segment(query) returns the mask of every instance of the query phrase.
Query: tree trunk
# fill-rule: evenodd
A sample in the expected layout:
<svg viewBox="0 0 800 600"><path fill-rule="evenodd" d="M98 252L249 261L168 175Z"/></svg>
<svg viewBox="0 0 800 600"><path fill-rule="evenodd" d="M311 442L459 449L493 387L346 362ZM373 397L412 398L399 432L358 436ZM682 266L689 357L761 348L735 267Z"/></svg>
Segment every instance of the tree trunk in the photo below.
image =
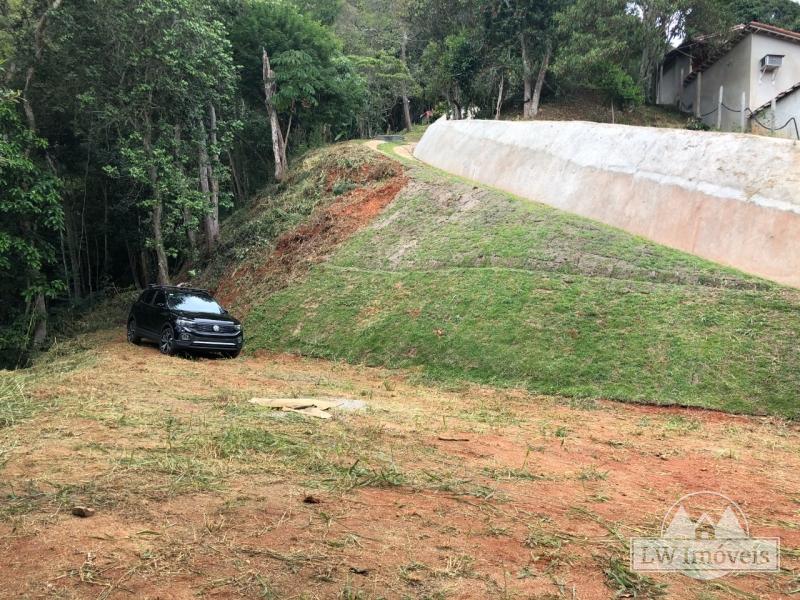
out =
<svg viewBox="0 0 800 600"><path fill-rule="evenodd" d="M59 232L59 236L61 256L64 275L64 279L67 289L67 293L71 303L72 299L71 279L67 263L66 252L66 247L63 227Z"/></svg>
<svg viewBox="0 0 800 600"><path fill-rule="evenodd" d="M150 264L148 251L143 247L140 252L141 273L142 287L147 287L150 282Z"/></svg>
<svg viewBox="0 0 800 600"><path fill-rule="evenodd" d="M108 238L109 222L109 214L108 191L107 187L104 183L103 188L104 210L103 252L103 271L102 271L104 279L109 278L111 263L109 252Z"/></svg>
<svg viewBox="0 0 800 600"><path fill-rule="evenodd" d="M210 169L209 158L207 146L207 135L205 127L201 119L199 126L199 131L200 139L198 147L199 154L198 158L199 172L199 183L201 192L206 202L211 203ZM204 224L206 239L206 247L209 253L213 250L213 229L212 231L208 212L204 217Z"/></svg>
<svg viewBox="0 0 800 600"><path fill-rule="evenodd" d="M504 98L504 74L501 74L495 114L495 120L499 120L501 115L501 110Z"/></svg>
<svg viewBox="0 0 800 600"><path fill-rule="evenodd" d="M183 221L190 249L189 263L196 258L197 237L197 233L190 207L185 204L182 208ZM185 177L184 165L182 158L182 129L181 125L174 125L174 161L182 177Z"/></svg>
<svg viewBox="0 0 800 600"><path fill-rule="evenodd" d="M410 102L407 94L407 90L404 85L402 92L403 111L406 130L410 132L413 126L410 109ZM401 47L401 60L403 64L407 69L407 58L406 54L408 39L408 33L404 29Z"/></svg>
<svg viewBox="0 0 800 600"><path fill-rule="evenodd" d="M151 215L153 238L153 243L157 261L157 282L161 285L169 285L169 268L163 239L162 228L163 203L159 187L158 170L154 162L154 154L152 146L152 126L149 115L145 115L145 132L142 137L143 143L148 159L148 172L153 198L153 205Z"/></svg>
<svg viewBox="0 0 800 600"><path fill-rule="evenodd" d="M142 289L144 286L141 281L140 274L138 271L137 259L135 253L132 251L129 240L125 237L125 245L128 257L129 265L134 285L138 289Z"/></svg>
<svg viewBox="0 0 800 600"><path fill-rule="evenodd" d="M448 90L445 95L448 108L448 114L452 116L447 117L455 120L459 119L455 112L455 106L452 100L451 95Z"/></svg>
<svg viewBox="0 0 800 600"><path fill-rule="evenodd" d="M80 263L80 258L76 242L74 218L71 207L65 205L64 209L67 249L68 254L72 271L73 294L77 300L83 297L83 288L82 275Z"/></svg>
<svg viewBox="0 0 800 600"><path fill-rule="evenodd" d="M237 168L235 159L230 149L227 149L226 153L231 172L235 198L239 201L243 201L246 197L240 178L239 172Z"/></svg>
<svg viewBox="0 0 800 600"><path fill-rule="evenodd" d="M522 76L524 89L523 94L523 118L527 119L531 117L531 103L533 92L533 81L532 68L529 55L527 41L524 34L520 34L521 53L523 66L523 72Z"/></svg>
<svg viewBox="0 0 800 600"><path fill-rule="evenodd" d="M35 323L32 340L34 349L40 349L45 343L47 335L47 309L44 295L40 293L36 296L34 305Z"/></svg>
<svg viewBox="0 0 800 600"><path fill-rule="evenodd" d="M157 261L157 276L159 285L170 285L168 270L168 263L165 251L161 226L163 207L159 191L155 193L155 202L152 212L152 221L154 244Z"/></svg>
<svg viewBox="0 0 800 600"><path fill-rule="evenodd" d="M277 111L272 102L272 98L276 92L276 83L275 74L271 68L267 51L263 48L262 53L262 75L265 97L265 102L269 117L272 136L273 151L275 166L275 179L280 182L285 180L287 175L288 167L286 163L286 156L285 143L278 119Z"/></svg>
<svg viewBox="0 0 800 600"><path fill-rule="evenodd" d="M217 174L219 167L219 158L217 146L217 121L216 112L213 104L209 104L209 114L211 153L211 160L208 164L207 172L210 191L210 210L206 215L205 219L206 241L208 253L212 253L219 241L219 182Z"/></svg>
<svg viewBox="0 0 800 600"><path fill-rule="evenodd" d="M534 118L538 115L542 89L544 84L547 71L548 70L552 52L552 47L549 41L547 42L544 56L543 56L532 97L530 109L530 117Z"/></svg>
<svg viewBox="0 0 800 600"><path fill-rule="evenodd" d="M86 281L88 288L88 290L90 297L93 293L92 280L91 251L89 237L86 228L85 211L86 213L85 202L85 197L84 200L84 205L81 214L81 234L79 246L79 252L83 247L83 241L85 240L86 251L85 255L86 271Z"/></svg>

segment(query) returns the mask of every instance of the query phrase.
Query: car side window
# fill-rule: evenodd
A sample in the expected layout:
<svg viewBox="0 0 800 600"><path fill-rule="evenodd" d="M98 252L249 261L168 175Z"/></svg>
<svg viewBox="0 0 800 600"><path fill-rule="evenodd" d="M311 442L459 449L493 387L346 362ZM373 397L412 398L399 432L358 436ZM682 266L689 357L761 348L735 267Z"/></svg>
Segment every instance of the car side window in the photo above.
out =
<svg viewBox="0 0 800 600"><path fill-rule="evenodd" d="M145 290L147 291L143 292L141 297L140 298L140 302L144 303L145 304L150 304L152 301L155 294L155 290Z"/></svg>
<svg viewBox="0 0 800 600"><path fill-rule="evenodd" d="M163 290L158 290L156 293L153 303L154 306L158 306L160 305L165 306L166 304L166 299L165 294Z"/></svg>

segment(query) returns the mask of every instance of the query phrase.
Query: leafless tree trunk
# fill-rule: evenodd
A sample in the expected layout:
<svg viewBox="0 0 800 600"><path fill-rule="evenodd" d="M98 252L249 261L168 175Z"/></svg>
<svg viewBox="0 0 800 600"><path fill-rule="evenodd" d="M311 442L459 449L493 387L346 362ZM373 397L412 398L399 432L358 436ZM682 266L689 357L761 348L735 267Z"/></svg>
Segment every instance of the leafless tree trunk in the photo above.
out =
<svg viewBox="0 0 800 600"><path fill-rule="evenodd" d="M402 91L402 98L404 118L406 130L410 132L413 126L410 109L410 103L405 86ZM404 29L401 46L401 61L407 68L407 57L406 55L408 39L408 32Z"/></svg>
<svg viewBox="0 0 800 600"><path fill-rule="evenodd" d="M286 162L286 153L285 142L279 123L277 111L272 102L272 98L276 92L276 83L275 74L271 68L267 51L263 48L262 53L262 77L264 89L266 107L269 115L273 146L273 151L275 166L275 177L277 181L285 181L288 171L288 166Z"/></svg>
<svg viewBox="0 0 800 600"><path fill-rule="evenodd" d="M504 99L504 85L505 81L504 74L501 74L495 114L495 119L499 121L501 114L501 110Z"/></svg>
<svg viewBox="0 0 800 600"><path fill-rule="evenodd" d="M552 53L552 47L549 41L547 42L544 55L542 58L531 101L529 118L535 118L538 114L542 90Z"/></svg>

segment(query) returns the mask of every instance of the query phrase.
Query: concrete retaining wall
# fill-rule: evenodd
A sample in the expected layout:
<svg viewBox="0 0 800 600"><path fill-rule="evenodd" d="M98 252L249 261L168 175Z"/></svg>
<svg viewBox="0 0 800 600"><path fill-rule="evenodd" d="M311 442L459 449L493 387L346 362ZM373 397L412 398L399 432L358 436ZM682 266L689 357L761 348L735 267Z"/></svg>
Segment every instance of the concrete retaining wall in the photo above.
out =
<svg viewBox="0 0 800 600"><path fill-rule="evenodd" d="M430 126L414 151L416 158L444 170L571 212L586 216L662 243L781 283L800 287L800 145L790 141L747 135L574 122L449 121L442 119Z"/></svg>

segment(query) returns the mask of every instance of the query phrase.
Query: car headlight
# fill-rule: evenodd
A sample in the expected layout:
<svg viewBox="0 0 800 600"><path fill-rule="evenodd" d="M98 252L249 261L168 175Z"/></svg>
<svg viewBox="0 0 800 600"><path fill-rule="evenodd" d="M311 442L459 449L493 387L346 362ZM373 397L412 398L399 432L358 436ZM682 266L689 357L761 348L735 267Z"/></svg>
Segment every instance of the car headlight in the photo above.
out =
<svg viewBox="0 0 800 600"><path fill-rule="evenodd" d="M193 325L193 321L186 319L178 318L180 319L176 319L176 324L177 328L182 329L190 329Z"/></svg>
<svg viewBox="0 0 800 600"><path fill-rule="evenodd" d="M239 324L236 324L235 323L234 328L236 332L241 332L242 328L243 327Z"/></svg>

